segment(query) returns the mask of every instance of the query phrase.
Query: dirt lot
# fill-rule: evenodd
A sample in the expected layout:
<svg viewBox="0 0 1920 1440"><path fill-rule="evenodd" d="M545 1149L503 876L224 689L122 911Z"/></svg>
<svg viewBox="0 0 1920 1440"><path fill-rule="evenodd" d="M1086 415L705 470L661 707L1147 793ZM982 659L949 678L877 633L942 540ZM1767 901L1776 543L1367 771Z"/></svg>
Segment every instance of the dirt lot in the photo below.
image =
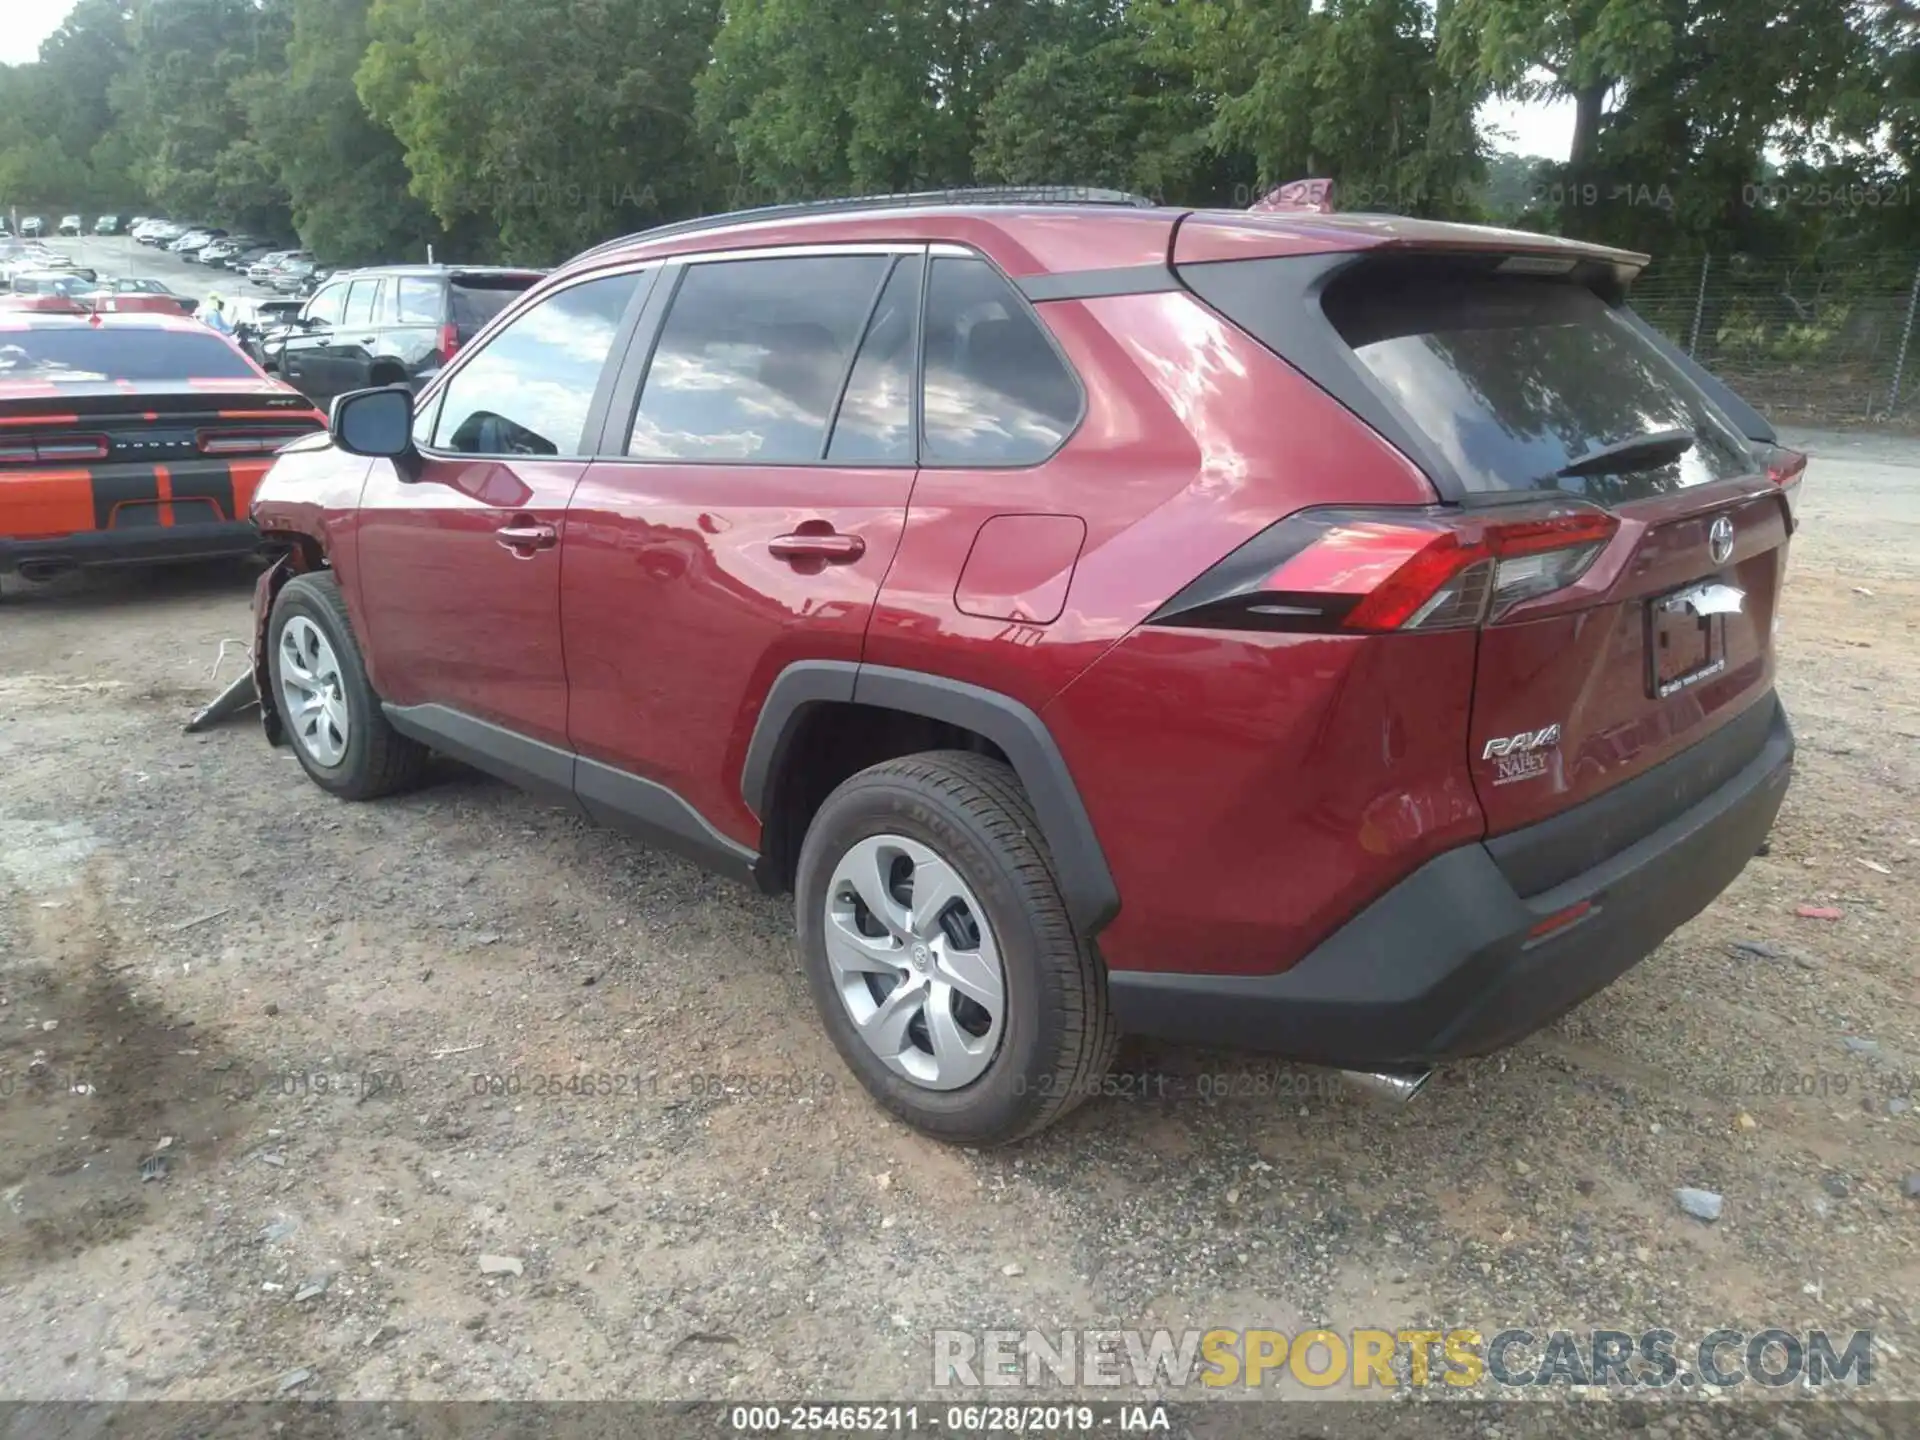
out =
<svg viewBox="0 0 1920 1440"><path fill-rule="evenodd" d="M1509 1055L1444 1070L1412 1106L1390 1111L1355 1096L1261 1096L1276 1072L1255 1057L1131 1046L1121 1064L1171 1079L1146 1099L1104 1101L1011 1153L947 1151L881 1118L846 1077L810 1013L786 910L460 770L400 801L347 807L325 797L247 724L184 738L220 640L246 634L246 572L161 573L9 591L0 607L0 1396L200 1399L271 1396L293 1371L301 1397L907 1397L931 1392L933 1330L945 1327L1475 1326L1876 1330L1876 1394L1920 1396L1919 1113L1904 1101L1920 1062L1916 953L1920 924L1920 445L1817 435L1787 609L1781 684L1801 735L1800 771L1770 847L1728 894L1621 983ZM1676 1208L1675 1186L1720 1191L1726 1212L1710 1226ZM481 1255L516 1258L522 1274L484 1275ZM544 1077L592 1077L581 1095L547 1089ZM1796 918L1801 903L1839 907L1838 922ZM1203 1099L1215 1074L1243 1093Z"/></svg>

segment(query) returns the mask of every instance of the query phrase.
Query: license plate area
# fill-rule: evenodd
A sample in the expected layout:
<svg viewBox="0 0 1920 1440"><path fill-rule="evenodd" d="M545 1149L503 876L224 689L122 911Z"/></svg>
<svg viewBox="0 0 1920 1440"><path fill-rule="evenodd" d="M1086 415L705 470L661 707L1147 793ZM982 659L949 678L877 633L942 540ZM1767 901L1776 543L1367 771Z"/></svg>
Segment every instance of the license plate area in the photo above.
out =
<svg viewBox="0 0 1920 1440"><path fill-rule="evenodd" d="M1647 618L1648 692L1653 698L1664 699L1719 672L1724 666L1724 635L1721 616L1700 613L1694 604L1701 591L1697 586L1649 601Z"/></svg>

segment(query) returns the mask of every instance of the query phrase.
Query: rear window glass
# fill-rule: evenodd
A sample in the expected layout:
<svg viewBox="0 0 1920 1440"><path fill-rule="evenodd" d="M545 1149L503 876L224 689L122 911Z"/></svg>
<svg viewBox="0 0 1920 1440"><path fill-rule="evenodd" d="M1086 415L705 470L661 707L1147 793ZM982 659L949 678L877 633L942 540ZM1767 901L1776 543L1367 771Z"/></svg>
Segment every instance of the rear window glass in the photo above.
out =
<svg viewBox="0 0 1920 1440"><path fill-rule="evenodd" d="M516 279L503 278L497 282L457 281L450 286L451 322L463 332L476 332L534 284L533 278Z"/></svg>
<svg viewBox="0 0 1920 1440"><path fill-rule="evenodd" d="M96 383L105 381L176 382L194 379L258 379L257 374L233 347L213 334L155 330L75 328L0 333L0 381L34 380L55 383Z"/></svg>
<svg viewBox="0 0 1920 1440"><path fill-rule="evenodd" d="M1582 286L1550 281L1366 266L1331 288L1324 312L1367 369L1449 461L1470 491L1559 490L1607 503L1673 491L1747 472L1754 468L1747 445L1698 389L1619 313ZM1692 446L1633 450L1633 441L1677 431L1692 434ZM1589 458L1608 448L1620 448L1614 461Z"/></svg>

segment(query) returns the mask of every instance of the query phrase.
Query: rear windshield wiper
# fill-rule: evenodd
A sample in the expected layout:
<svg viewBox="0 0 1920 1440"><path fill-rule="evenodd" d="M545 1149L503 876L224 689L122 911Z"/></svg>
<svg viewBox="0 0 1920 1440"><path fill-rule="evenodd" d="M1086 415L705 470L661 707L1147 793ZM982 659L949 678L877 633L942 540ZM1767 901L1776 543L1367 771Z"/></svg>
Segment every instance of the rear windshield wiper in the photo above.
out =
<svg viewBox="0 0 1920 1440"><path fill-rule="evenodd" d="M1566 478L1597 474L1625 473L1659 468L1676 460L1694 446L1697 437L1692 431L1682 428L1673 428L1643 434L1598 448L1556 470L1554 478Z"/></svg>

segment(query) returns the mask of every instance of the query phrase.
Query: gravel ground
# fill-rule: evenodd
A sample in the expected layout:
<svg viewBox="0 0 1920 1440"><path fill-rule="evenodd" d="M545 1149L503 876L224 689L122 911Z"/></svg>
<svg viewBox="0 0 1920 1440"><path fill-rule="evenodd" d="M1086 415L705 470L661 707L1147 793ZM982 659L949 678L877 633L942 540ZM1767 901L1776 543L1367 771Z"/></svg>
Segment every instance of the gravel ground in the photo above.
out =
<svg viewBox="0 0 1920 1440"><path fill-rule="evenodd" d="M376 806L333 803L247 724L185 738L221 640L247 635L248 569L177 571L10 587L0 608L0 1279L0 1398L268 1398L296 1371L299 1396L449 1398L928 1396L936 1328L1585 1328L1876 1330L1875 1397L1916 1396L1920 1118L1905 1100L1920 1059L1915 965L1920 715L1920 445L1817 434L1786 614L1781 684L1800 733L1800 769L1770 847L1719 902L1616 986L1505 1056L1444 1069L1413 1105L1390 1110L1255 1057L1129 1044L1122 1068L1160 1080L1135 1098L1099 1101L1020 1149L980 1155L941 1148L884 1119L844 1073L810 1013L785 903L755 896L453 767L429 789ZM1913 1433L1891 1411L1830 1405L1778 1433ZM1656 1433L1724 1433L1715 1410L1673 1392L1638 1420ZM1690 1219L1674 1201L1684 1185L1723 1196L1718 1222ZM1525 1425L1444 1416L1462 1434L1520 1434L1543 1411ZM1594 1407L1578 1406L1539 1433L1578 1434ZM1839 908L1837 922L1795 917L1804 904ZM543 1077L590 1077L580 1095Z"/></svg>

